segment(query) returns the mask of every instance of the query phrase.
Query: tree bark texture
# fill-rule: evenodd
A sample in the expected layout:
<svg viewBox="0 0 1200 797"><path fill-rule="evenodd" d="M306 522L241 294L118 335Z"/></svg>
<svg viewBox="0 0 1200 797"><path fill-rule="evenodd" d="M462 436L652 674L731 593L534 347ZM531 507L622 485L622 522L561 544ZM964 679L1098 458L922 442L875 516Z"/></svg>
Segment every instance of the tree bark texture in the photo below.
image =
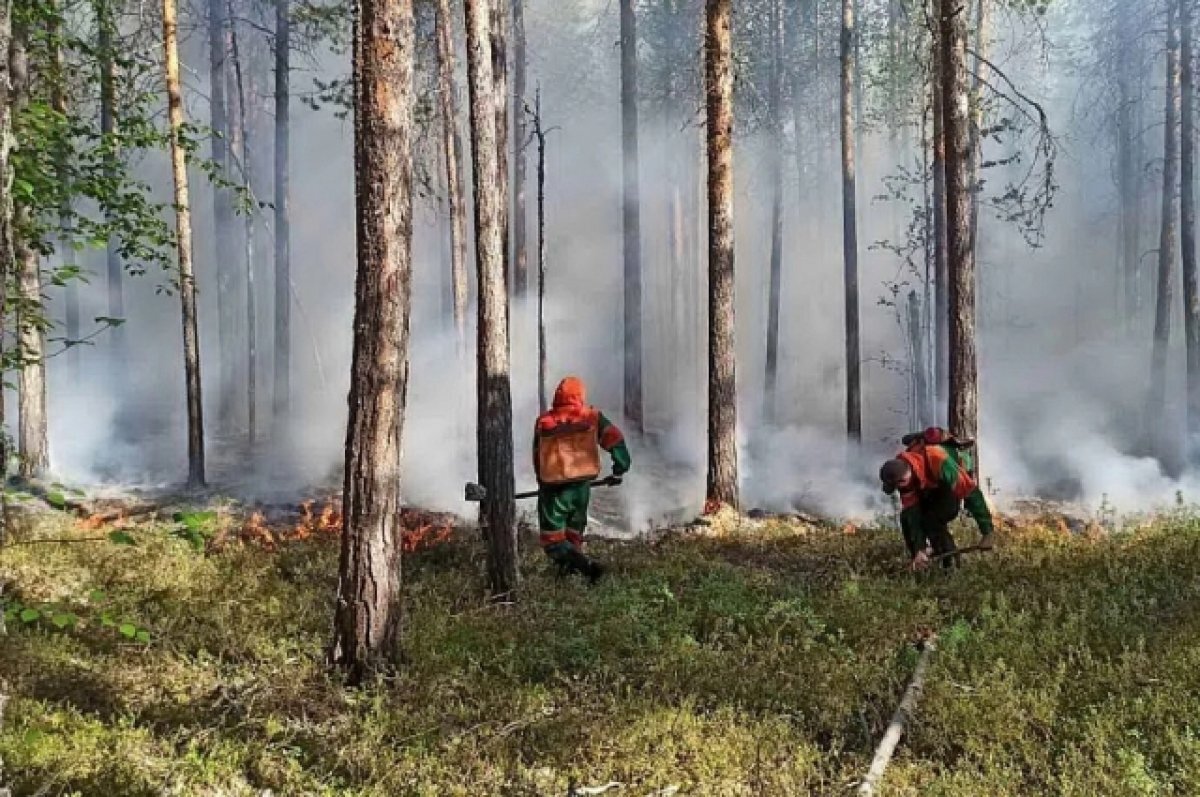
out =
<svg viewBox="0 0 1200 797"><path fill-rule="evenodd" d="M1194 59L1193 42L1193 0L1179 0L1179 10L1181 37L1181 123L1182 127L1181 148L1181 228L1182 257L1185 317L1187 422L1187 452L1190 458L1195 449L1197 434L1200 430L1200 281L1197 273L1195 163L1196 152Z"/></svg>
<svg viewBox="0 0 1200 797"><path fill-rule="evenodd" d="M1176 3L1170 2L1168 6L1163 182L1157 289L1152 359L1150 422L1155 428L1164 426L1157 420L1162 418L1166 409L1167 361L1170 337L1174 271L1178 254L1176 221L1179 208L1179 146L1180 82L1179 47ZM1166 454L1167 441L1159 433L1154 441L1160 455Z"/></svg>
<svg viewBox="0 0 1200 797"><path fill-rule="evenodd" d="M66 352L69 379L74 387L79 385L80 349L71 343L81 339L79 283L71 273L76 269L76 256L71 235L72 219L72 204L70 193L65 192L59 210L59 231L58 242L59 256L65 280L64 290L65 308L65 332L68 348ZM50 72L52 109L66 119L68 111L68 77L61 43L62 33L60 21L63 10L60 3L54 0L50 13L50 35L57 46L52 45ZM69 145L65 143L55 155L56 178L61 185L68 185L71 179L69 166L71 154Z"/></svg>
<svg viewBox="0 0 1200 797"><path fill-rule="evenodd" d="M257 325L255 297L254 251L255 231L253 207L244 216L244 260L246 328L246 377L247 439L251 448L255 444L257 433ZM251 128L248 121L248 108L246 100L246 90L233 5L231 1L229 11L233 87L237 94L236 119L231 125L234 152L240 153L240 176L243 189L252 202L255 198L251 152Z"/></svg>
<svg viewBox="0 0 1200 797"><path fill-rule="evenodd" d="M534 123L534 132L537 143L537 264L538 286L538 362L539 408L543 413L549 408L548 389L547 343L545 321L545 296L546 282L545 211L546 135L542 124L540 87L535 100Z"/></svg>
<svg viewBox="0 0 1200 797"><path fill-rule="evenodd" d="M10 263L14 261L15 253L13 223L13 199L12 195L13 177L12 151L15 143L13 133L13 103L16 92L15 81L17 70L10 65L10 58L14 57L12 0L0 0L0 309L7 306ZM8 438L4 432L6 416L3 390L0 390L0 481L7 476L9 459ZM3 376L6 357L4 349L5 333L5 313L0 311L0 377ZM0 526L5 525L7 518L4 498L0 495Z"/></svg>
<svg viewBox="0 0 1200 797"><path fill-rule="evenodd" d="M116 116L116 64L113 38L116 32L116 23L111 0L96 0L94 10L97 18L98 34L97 45L99 61L100 108L100 126L102 138L111 142L117 133ZM107 313L110 318L125 319L123 280L124 275L119 241L110 235L106 247ZM124 326L119 326L111 330L115 356L110 364L114 373L120 373L125 365L126 348ZM107 165L109 172L115 176L118 169L117 153L113 152ZM106 221L111 225L115 222L115 214L110 212Z"/></svg>
<svg viewBox="0 0 1200 797"><path fill-rule="evenodd" d="M412 0L358 0L354 51L356 224L358 260L349 416L345 449L344 508L333 658L353 683L396 662L401 626L401 443L406 403L411 285L414 31Z"/></svg>
<svg viewBox="0 0 1200 797"><path fill-rule="evenodd" d="M509 197L510 177L508 151L510 98L508 88L507 25L506 0L488 0L490 4L490 24L492 75L495 85L495 138L497 150L497 179L501 197L500 208L501 229L506 286L511 292L512 284L510 246L510 216Z"/></svg>
<svg viewBox="0 0 1200 797"><path fill-rule="evenodd" d="M275 108L274 129L275 142L274 159L274 324L273 391L272 402L273 420L278 436L282 435L282 425L290 412L291 398L291 343L290 176L290 63L291 29L290 0L275 0L276 17L274 63L275 74L274 99Z"/></svg>
<svg viewBox="0 0 1200 797"><path fill-rule="evenodd" d="M966 9L956 0L943 0L940 19L942 36L943 103L946 156L946 209L949 321L949 428L960 438L977 439L978 397L975 327L976 282L974 253L971 247L970 223L973 198L970 181L970 113L967 74L967 26Z"/></svg>
<svg viewBox="0 0 1200 797"><path fill-rule="evenodd" d="M841 61L841 119L843 230L844 299L847 434L852 441L860 441L862 436L861 413L861 380L856 193L856 134L855 130L856 42L854 0L842 0Z"/></svg>
<svg viewBox="0 0 1200 797"><path fill-rule="evenodd" d="M45 318L38 253L24 231L28 230L31 220L31 210L25 202L17 201L14 207L14 263L18 298L16 315L18 354L21 365L18 383L18 403L19 415L18 436L19 472L25 479L42 476L49 468L46 404L45 349ZM18 25L13 38L10 65L13 95L13 114L20 114L27 106L31 90L27 40L28 32L23 25Z"/></svg>
<svg viewBox="0 0 1200 797"><path fill-rule="evenodd" d="M771 63L768 92L769 113L772 144L768 157L772 197L767 330L763 412L765 423L774 424L776 417L776 397L778 370L783 223L783 151L782 82L783 78L782 33L782 10L780 0L772 0L770 8L770 53Z"/></svg>
<svg viewBox="0 0 1200 797"><path fill-rule="evenodd" d="M512 437L512 414L504 244L504 193L496 126L503 117L504 94L497 94L497 81L493 74L490 0L465 0L465 7L475 203L476 253L478 290L477 357L477 434L479 481L488 494L481 504L481 519L488 545L488 572L492 593L499 597L509 595L518 585Z"/></svg>
<svg viewBox="0 0 1200 797"><path fill-rule="evenodd" d="M946 149L943 64L940 27L934 32L933 63L931 70L931 84L933 115L933 186L934 254L935 273L934 278L935 309L934 318L935 395L940 420L944 418L945 407L948 400L949 336L949 294L946 177Z"/></svg>
<svg viewBox="0 0 1200 797"><path fill-rule="evenodd" d="M178 262L178 288L181 301L188 426L189 485L195 487L204 486L205 468L200 354L196 300L196 286L192 258L192 237L186 156L181 139L184 115L181 91L177 33L178 28L176 0L162 0L165 59L169 123L172 138L171 150L176 218ZM212 7L221 5L214 0Z"/></svg>
<svg viewBox="0 0 1200 797"><path fill-rule="evenodd" d="M450 221L451 276L453 297L453 318L459 357L466 357L466 318L468 299L468 284L466 268L466 237L465 196L462 171L462 143L458 117L459 110L459 91L455 80L456 66L450 0L437 0L436 10L437 44L439 75L439 97Z"/></svg>
<svg viewBox="0 0 1200 797"><path fill-rule="evenodd" d="M624 415L640 431L643 425L642 266L641 261L639 131L637 69L637 38L634 0L620 0L621 110L622 114L624 283Z"/></svg>
<svg viewBox="0 0 1200 797"><path fill-rule="evenodd" d="M515 139L512 147L514 159L513 180L513 248L514 290L517 298L524 298L528 291L527 218L526 198L527 162L525 151L528 135L525 110L527 83L527 53L524 14L524 0L512 0L514 51L514 110Z"/></svg>
<svg viewBox="0 0 1200 797"><path fill-rule="evenodd" d="M739 506L737 447L733 183L733 147L732 0L706 0L706 58L705 85L707 109L709 280L708 468L706 497L709 504Z"/></svg>
<svg viewBox="0 0 1200 797"><path fill-rule="evenodd" d="M970 245L978 260L978 237L980 196L982 188L981 174L982 152L982 143L981 132L985 123L983 88L988 72L990 13L991 5L989 0L975 0L976 4L975 58L971 92L971 111L970 147L971 155L969 181L972 194L970 225Z"/></svg>
<svg viewBox="0 0 1200 797"><path fill-rule="evenodd" d="M219 375L218 388L217 429L221 432L229 432L234 419L236 372L236 310L234 282L236 278L233 222L234 212L232 194L227 188L214 185L213 189L218 321ZM211 159L222 177L230 179L228 144L229 132L225 74L228 45L227 36L228 21L225 0L209 0L208 23L210 67L210 95Z"/></svg>

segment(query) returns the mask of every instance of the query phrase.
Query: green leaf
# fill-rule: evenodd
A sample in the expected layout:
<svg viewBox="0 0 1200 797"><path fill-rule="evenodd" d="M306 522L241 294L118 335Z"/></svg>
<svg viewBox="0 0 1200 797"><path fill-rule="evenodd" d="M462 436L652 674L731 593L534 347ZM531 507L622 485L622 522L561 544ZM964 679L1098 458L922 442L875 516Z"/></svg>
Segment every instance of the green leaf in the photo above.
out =
<svg viewBox="0 0 1200 797"><path fill-rule="evenodd" d="M110 614L106 612L101 614L101 627L108 628L115 627L116 623Z"/></svg>
<svg viewBox="0 0 1200 797"><path fill-rule="evenodd" d="M56 509L62 510L66 508L67 501L63 493L57 491L46 494L46 502Z"/></svg>
<svg viewBox="0 0 1200 797"><path fill-rule="evenodd" d="M77 623L77 617L70 613L61 612L63 613L56 613L52 616L51 621L54 626L60 629L64 629Z"/></svg>
<svg viewBox="0 0 1200 797"><path fill-rule="evenodd" d="M90 591L88 597L90 602L95 603L102 603L106 601L107 597L106 593L103 590L95 589Z"/></svg>
<svg viewBox="0 0 1200 797"><path fill-rule="evenodd" d="M20 612L20 620L24 623L28 624L34 622L40 618L41 614L37 609L27 608Z"/></svg>
<svg viewBox="0 0 1200 797"><path fill-rule="evenodd" d="M139 630L136 635L137 641L147 644L151 641L150 633L146 630Z"/></svg>
<svg viewBox="0 0 1200 797"><path fill-rule="evenodd" d="M113 544L127 546L134 546L137 544L135 539L131 535L124 531L117 530L109 533L108 538Z"/></svg>
<svg viewBox="0 0 1200 797"><path fill-rule="evenodd" d="M127 638L131 639L135 638L138 630L136 626L130 623L124 623L119 626L118 630L121 635Z"/></svg>

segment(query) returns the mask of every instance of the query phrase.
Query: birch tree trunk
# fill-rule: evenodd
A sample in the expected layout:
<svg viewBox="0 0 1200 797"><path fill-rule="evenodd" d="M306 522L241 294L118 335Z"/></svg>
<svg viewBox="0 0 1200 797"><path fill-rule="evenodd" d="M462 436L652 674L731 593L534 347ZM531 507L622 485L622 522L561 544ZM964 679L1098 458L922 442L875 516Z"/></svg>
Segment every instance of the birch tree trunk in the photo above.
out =
<svg viewBox="0 0 1200 797"><path fill-rule="evenodd" d="M709 265L708 467L706 501L709 505L727 505L737 508L739 504L737 444L733 184L732 133L733 129L732 0L706 0L705 83L707 114Z"/></svg>
<svg viewBox="0 0 1200 797"><path fill-rule="evenodd" d="M401 628L401 571L400 480L401 446L409 368L409 326L411 286L414 31L412 0L358 0L354 37L355 161L358 262L349 415L345 451L344 508L333 660L354 682L397 663Z"/></svg>
<svg viewBox="0 0 1200 797"><path fill-rule="evenodd" d="M291 292L290 231L290 58L291 32L289 0L275 0L276 21L275 38L274 134L275 138L274 165L274 341L272 414L277 438L281 438L284 432L283 427L291 407Z"/></svg>
<svg viewBox="0 0 1200 797"><path fill-rule="evenodd" d="M941 0L943 93L946 157L946 212L948 268L949 330L949 429L960 438L977 439L978 392L975 329L975 259L971 245L970 226L972 198L970 179L970 115L967 74L967 28L966 9L954 0Z"/></svg>
<svg viewBox="0 0 1200 797"><path fill-rule="evenodd" d="M475 207L476 251L478 288L477 413L478 477L487 494L481 505L481 520L488 541L488 571L492 593L499 598L510 595L519 583L515 513L507 298L505 281L504 192L500 159L503 150L497 146L497 122L503 119L504 94L497 92L498 81L493 74L492 32L490 3L498 0L465 0L465 7Z"/></svg>
<svg viewBox="0 0 1200 797"><path fill-rule="evenodd" d="M934 386L939 422L944 419L949 395L949 294L946 176L946 148L943 65L940 24L934 33L933 64L931 71L931 84L933 115L933 175L934 279Z"/></svg>
<svg viewBox="0 0 1200 797"><path fill-rule="evenodd" d="M852 441L859 442L862 436L861 413L861 383L856 192L856 140L854 112L856 77L856 44L854 0L842 0L841 61L841 120L843 227L844 300L847 434Z"/></svg>
<svg viewBox="0 0 1200 797"><path fill-rule="evenodd" d="M640 432L644 421L643 395L642 296L642 271L641 256L639 162L639 129L637 77L637 39L634 0L620 0L621 107L622 113L624 277L624 415Z"/></svg>
<svg viewBox="0 0 1200 797"><path fill-rule="evenodd" d="M111 143L117 132L116 117L116 65L113 39L116 29L111 0L96 0L94 10L97 19L98 33L97 44L99 63L100 105L100 125L102 138ZM123 266L119 248L119 241L110 235L106 245L107 313L110 318L121 319L125 318L123 279ZM115 375L125 367L126 349L124 325L111 329L114 356L109 365ZM112 151L107 166L109 173L115 175L118 168L118 152ZM115 220L115 214L110 212L106 220L111 226Z"/></svg>
<svg viewBox="0 0 1200 797"><path fill-rule="evenodd" d="M188 426L189 486L202 487L205 481L205 468L199 339L196 305L196 288L192 260L192 237L186 157L181 136L184 118L180 81L180 66L178 53L176 0L162 0L166 79L174 188L179 275L177 284L181 301ZM214 0L211 9L221 5Z"/></svg>

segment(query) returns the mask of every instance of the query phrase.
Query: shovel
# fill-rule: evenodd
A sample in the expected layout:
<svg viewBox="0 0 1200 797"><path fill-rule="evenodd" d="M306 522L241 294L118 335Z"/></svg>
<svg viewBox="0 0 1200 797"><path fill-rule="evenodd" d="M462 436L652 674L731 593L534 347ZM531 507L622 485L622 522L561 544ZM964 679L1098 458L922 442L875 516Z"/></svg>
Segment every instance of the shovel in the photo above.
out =
<svg viewBox="0 0 1200 797"><path fill-rule="evenodd" d="M465 486L465 500L469 502L481 502L487 498L487 492L484 486L468 482ZM589 487L619 486L622 482L622 477L611 476L590 482ZM524 499L536 497L540 494L539 489L515 494L514 499Z"/></svg>

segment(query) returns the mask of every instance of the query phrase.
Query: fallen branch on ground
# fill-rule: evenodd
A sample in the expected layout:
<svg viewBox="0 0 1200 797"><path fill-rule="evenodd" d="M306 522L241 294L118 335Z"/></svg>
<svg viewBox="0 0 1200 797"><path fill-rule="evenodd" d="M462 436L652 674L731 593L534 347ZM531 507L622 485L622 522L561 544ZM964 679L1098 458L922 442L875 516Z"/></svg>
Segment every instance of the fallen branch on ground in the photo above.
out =
<svg viewBox="0 0 1200 797"><path fill-rule="evenodd" d="M898 744L921 696L929 663L936 646L936 637L932 637L922 642L922 651L912 678L892 719L875 753L871 766L858 791L858 795L874 795L877 786L888 766Z"/></svg>

